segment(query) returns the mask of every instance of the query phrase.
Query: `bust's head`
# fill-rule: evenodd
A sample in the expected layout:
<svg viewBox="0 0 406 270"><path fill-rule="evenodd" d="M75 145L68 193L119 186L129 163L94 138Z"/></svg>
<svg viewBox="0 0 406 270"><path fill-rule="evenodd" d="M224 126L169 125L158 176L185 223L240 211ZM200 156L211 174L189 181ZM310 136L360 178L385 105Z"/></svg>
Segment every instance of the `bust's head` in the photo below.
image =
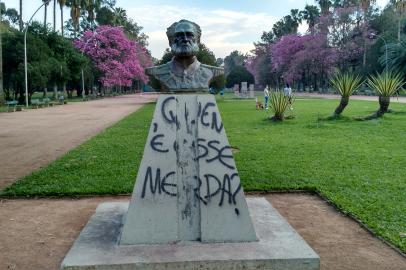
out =
<svg viewBox="0 0 406 270"><path fill-rule="evenodd" d="M196 55L199 49L199 45L200 41L201 31L200 27L196 23L186 20L180 20L179 22L175 22L168 28L166 33L168 38L172 53L177 57L192 57Z"/></svg>

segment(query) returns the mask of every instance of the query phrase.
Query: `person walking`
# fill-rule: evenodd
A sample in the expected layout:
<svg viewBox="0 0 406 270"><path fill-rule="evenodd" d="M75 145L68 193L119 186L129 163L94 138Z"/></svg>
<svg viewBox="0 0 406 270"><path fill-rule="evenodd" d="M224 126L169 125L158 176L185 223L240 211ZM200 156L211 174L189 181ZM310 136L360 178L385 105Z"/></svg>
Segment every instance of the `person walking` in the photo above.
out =
<svg viewBox="0 0 406 270"><path fill-rule="evenodd" d="M267 84L264 90L265 107L265 109L268 109L269 91L269 87Z"/></svg>
<svg viewBox="0 0 406 270"><path fill-rule="evenodd" d="M286 85L284 89L284 94L286 98L287 96L290 108L290 110L293 110L292 103L292 90L289 84L290 83L286 83Z"/></svg>

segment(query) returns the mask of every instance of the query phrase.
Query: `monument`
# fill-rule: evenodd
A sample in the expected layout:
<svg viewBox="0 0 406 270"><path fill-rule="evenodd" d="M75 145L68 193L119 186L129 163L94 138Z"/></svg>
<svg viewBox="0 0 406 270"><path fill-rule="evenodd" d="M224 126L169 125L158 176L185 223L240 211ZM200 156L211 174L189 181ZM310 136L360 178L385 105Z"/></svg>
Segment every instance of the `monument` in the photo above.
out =
<svg viewBox="0 0 406 270"><path fill-rule="evenodd" d="M246 82L241 82L241 96L242 98L246 98L249 96L247 95L248 89L248 83Z"/></svg>
<svg viewBox="0 0 406 270"><path fill-rule="evenodd" d="M249 87L249 96L250 98L254 98L255 96L254 88L254 84L250 84Z"/></svg>
<svg viewBox="0 0 406 270"><path fill-rule="evenodd" d="M164 89L172 91L180 92L184 91L188 92L192 91L205 90L207 91L209 83L211 79L224 73L222 68L201 64L197 59L196 55L199 49L199 46L201 34L201 29L196 23L185 20L181 20L181 21L173 23L167 30L166 32L171 50L174 56L170 62L162 65L149 68L146 69L146 73L155 77L164 87Z"/></svg>
<svg viewBox="0 0 406 270"><path fill-rule="evenodd" d="M130 203L104 203L99 206L62 263L62 269L233 269L277 269L302 270L319 269L319 257L264 198L245 199L237 169L214 96L192 93L208 89L208 84L213 77L222 74L222 69L199 63L196 58L201 32L199 25L183 19L168 27L167 35L174 57L165 65L149 68L147 72L155 76L171 94L159 95Z"/></svg>

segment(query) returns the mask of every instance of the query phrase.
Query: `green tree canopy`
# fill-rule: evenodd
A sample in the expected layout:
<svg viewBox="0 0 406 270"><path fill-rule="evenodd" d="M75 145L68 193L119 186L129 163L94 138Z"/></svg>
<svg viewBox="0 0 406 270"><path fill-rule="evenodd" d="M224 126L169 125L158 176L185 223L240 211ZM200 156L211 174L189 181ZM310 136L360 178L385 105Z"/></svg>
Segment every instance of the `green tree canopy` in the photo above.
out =
<svg viewBox="0 0 406 270"><path fill-rule="evenodd" d="M249 84L253 84L255 83L254 76L243 66L237 66L227 75L226 80L226 86L229 88L233 87L236 84L241 84L241 82L246 82Z"/></svg>

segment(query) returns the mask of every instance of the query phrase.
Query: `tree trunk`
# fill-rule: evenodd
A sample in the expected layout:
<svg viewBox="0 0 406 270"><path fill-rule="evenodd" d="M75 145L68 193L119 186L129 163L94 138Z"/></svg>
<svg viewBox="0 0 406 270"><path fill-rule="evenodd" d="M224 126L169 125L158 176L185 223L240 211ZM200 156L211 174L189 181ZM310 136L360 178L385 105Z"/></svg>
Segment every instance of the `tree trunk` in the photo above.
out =
<svg viewBox="0 0 406 270"><path fill-rule="evenodd" d="M283 121L284 119L284 114L282 113L275 113L275 114L271 119L271 120L276 121Z"/></svg>
<svg viewBox="0 0 406 270"><path fill-rule="evenodd" d="M336 116L340 115L348 104L349 102L349 97L346 97L342 96L341 99L340 103L336 109L335 110L335 114Z"/></svg>
<svg viewBox="0 0 406 270"><path fill-rule="evenodd" d="M388 109L390 102L390 97L384 96L379 96L379 103L380 107L378 111L376 112L376 116L379 117L383 116L387 111L388 113Z"/></svg>
<svg viewBox="0 0 406 270"><path fill-rule="evenodd" d="M2 19L0 14L0 106L4 101L5 99L4 95L3 82L3 71L2 46L2 25Z"/></svg>
<svg viewBox="0 0 406 270"><path fill-rule="evenodd" d="M398 26L398 42L402 41L401 40L401 25L402 17L399 13Z"/></svg>
<svg viewBox="0 0 406 270"><path fill-rule="evenodd" d="M44 9L44 27L46 30L47 22L47 4L45 4Z"/></svg>
<svg viewBox="0 0 406 270"><path fill-rule="evenodd" d="M23 26L22 13L22 9L23 3L22 5L22 0L20 0L19 3L19 30L21 31L23 30Z"/></svg>
<svg viewBox="0 0 406 270"><path fill-rule="evenodd" d="M53 5L53 30L55 33L56 29L56 1L58 0L54 0Z"/></svg>
<svg viewBox="0 0 406 270"><path fill-rule="evenodd" d="M60 5L60 9L61 21L61 34L63 38L64 35L64 27L63 22L64 24L63 13L63 5Z"/></svg>
<svg viewBox="0 0 406 270"><path fill-rule="evenodd" d="M43 94L43 98L47 98L48 92L48 90L46 86L43 91L44 91Z"/></svg>
<svg viewBox="0 0 406 270"><path fill-rule="evenodd" d="M363 56L363 61L362 65L363 63L363 68L365 68L366 64L366 59L367 49L367 45L365 40L364 43L364 47L363 45L364 49Z"/></svg>
<svg viewBox="0 0 406 270"><path fill-rule="evenodd" d="M314 92L316 92L318 91L317 77L316 73L315 75L314 73L314 79L313 77L314 81L314 90L313 88Z"/></svg>
<svg viewBox="0 0 406 270"><path fill-rule="evenodd" d="M58 99L58 88L56 83L55 82L53 89L54 94L53 99L56 100Z"/></svg>

